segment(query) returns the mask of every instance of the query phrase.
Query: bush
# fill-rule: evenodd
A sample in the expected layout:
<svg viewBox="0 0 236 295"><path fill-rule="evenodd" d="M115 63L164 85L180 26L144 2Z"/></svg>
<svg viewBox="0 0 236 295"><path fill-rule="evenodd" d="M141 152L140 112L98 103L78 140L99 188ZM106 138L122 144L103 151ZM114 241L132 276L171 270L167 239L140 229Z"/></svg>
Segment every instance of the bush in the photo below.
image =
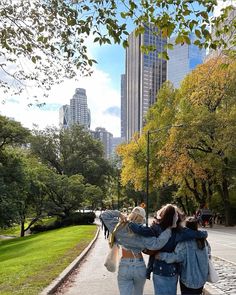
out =
<svg viewBox="0 0 236 295"><path fill-rule="evenodd" d="M61 220L62 226L77 225L81 225L92 224L94 221L96 216L94 212L84 213L78 212L76 212Z"/></svg>
<svg viewBox="0 0 236 295"><path fill-rule="evenodd" d="M32 227L31 228L31 232L34 233L46 231L63 227L74 225L83 225L92 224L94 221L96 216L94 212L84 213L78 212L74 212L76 213L73 213L69 216L63 219L57 220L50 224L37 224Z"/></svg>

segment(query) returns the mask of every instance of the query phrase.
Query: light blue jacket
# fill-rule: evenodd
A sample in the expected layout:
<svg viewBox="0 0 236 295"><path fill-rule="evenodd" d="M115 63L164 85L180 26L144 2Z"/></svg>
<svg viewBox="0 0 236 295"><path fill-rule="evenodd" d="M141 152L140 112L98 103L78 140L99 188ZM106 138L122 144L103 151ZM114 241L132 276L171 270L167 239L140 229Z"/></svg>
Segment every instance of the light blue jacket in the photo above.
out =
<svg viewBox="0 0 236 295"><path fill-rule="evenodd" d="M128 223L123 226L125 227L120 227L115 234L115 239L116 243L120 244L125 248L134 252L135 254L140 252L146 248L152 250L157 250L162 248L167 242L171 236L171 229L167 229L158 237L143 237L139 235L133 233L128 226ZM100 217L103 221L107 227L110 232L112 232L119 221L119 216L120 212L116 210L107 210L102 213Z"/></svg>
<svg viewBox="0 0 236 295"><path fill-rule="evenodd" d="M164 260L168 263L179 262L180 264L180 279L186 287L191 288L197 289L202 287L206 283L208 275L208 254L210 254L210 247L206 245L203 249L199 249L197 245L196 240L187 241L178 243L176 247L174 252L170 253L165 252L159 253L160 260Z"/></svg>

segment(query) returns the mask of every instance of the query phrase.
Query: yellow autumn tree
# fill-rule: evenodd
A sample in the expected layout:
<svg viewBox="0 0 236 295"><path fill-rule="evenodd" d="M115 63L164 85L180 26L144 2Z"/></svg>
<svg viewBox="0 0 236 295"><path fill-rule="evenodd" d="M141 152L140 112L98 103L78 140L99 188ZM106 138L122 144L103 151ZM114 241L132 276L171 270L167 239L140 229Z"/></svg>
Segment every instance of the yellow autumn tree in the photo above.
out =
<svg viewBox="0 0 236 295"><path fill-rule="evenodd" d="M235 154L236 138L235 138L236 126L236 61L225 57L224 58L212 59L196 68L193 72L186 77L181 86L178 93L179 97L178 114L175 116L177 121L183 123L183 128L176 130L172 130L167 142L160 152L164 159L164 167L162 177L163 181L172 181L176 183L181 187L185 186L199 200L205 202L212 196L213 192L218 192L221 196L225 211L226 224L230 224L230 188L234 182L235 172L233 168L235 161Z"/></svg>

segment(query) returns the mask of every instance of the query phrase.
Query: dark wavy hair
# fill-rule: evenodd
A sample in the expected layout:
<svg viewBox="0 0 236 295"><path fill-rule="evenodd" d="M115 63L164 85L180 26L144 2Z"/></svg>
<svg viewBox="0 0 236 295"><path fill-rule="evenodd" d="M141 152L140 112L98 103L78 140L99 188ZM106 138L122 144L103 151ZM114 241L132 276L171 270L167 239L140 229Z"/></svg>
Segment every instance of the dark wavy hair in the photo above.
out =
<svg viewBox="0 0 236 295"><path fill-rule="evenodd" d="M159 216L160 217L156 217L159 219L159 223L162 229L164 230L167 228L172 226L173 222L173 218L176 212L178 213L177 228L179 228L181 224L181 223L184 219L184 215L177 206L171 204L167 204L157 212Z"/></svg>
<svg viewBox="0 0 236 295"><path fill-rule="evenodd" d="M198 222L196 218L194 217L190 217L186 219L186 227L196 231L198 230ZM197 244L199 249L204 249L205 245L205 238L198 238L200 239L196 239Z"/></svg>

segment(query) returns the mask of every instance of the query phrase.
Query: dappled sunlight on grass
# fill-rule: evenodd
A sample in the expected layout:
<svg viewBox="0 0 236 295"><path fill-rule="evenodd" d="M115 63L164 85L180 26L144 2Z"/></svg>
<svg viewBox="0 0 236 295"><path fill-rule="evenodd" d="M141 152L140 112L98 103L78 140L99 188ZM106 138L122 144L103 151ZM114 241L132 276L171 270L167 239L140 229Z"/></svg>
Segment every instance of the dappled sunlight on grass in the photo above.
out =
<svg viewBox="0 0 236 295"><path fill-rule="evenodd" d="M22 238L17 238L10 240L0 240L0 293L5 295L10 294L38 294L42 288L47 286L66 266L76 258L92 239L96 231L96 226L92 225L87 225L83 226L74 226L55 230L29 236Z"/></svg>

